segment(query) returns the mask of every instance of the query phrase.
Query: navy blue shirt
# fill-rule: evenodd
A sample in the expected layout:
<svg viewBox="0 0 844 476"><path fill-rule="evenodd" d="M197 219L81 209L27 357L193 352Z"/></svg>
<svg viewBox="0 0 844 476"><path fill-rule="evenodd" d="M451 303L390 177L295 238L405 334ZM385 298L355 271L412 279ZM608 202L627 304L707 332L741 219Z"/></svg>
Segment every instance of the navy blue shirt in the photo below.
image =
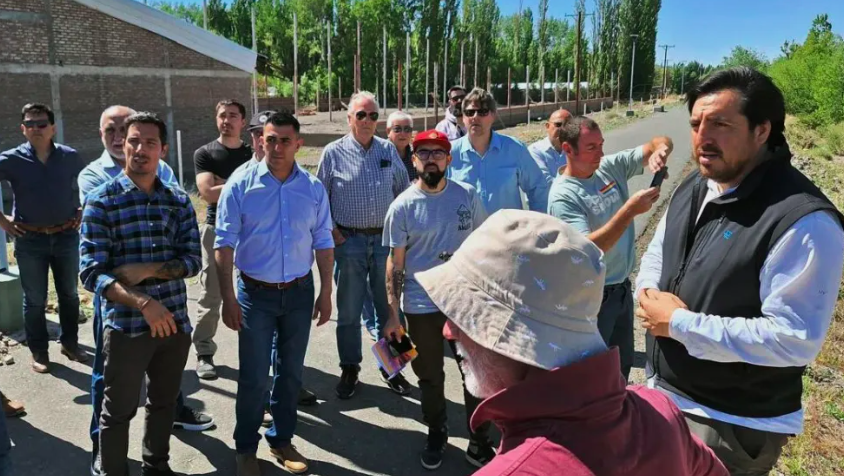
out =
<svg viewBox="0 0 844 476"><path fill-rule="evenodd" d="M74 149L60 144L53 144L51 153L45 164L40 161L30 143L27 142L16 148L0 153L0 180L5 180L11 183L14 196L14 204L13 213L15 221L37 226L49 226L61 224L74 217L80 205L77 181L77 177L86 164Z"/></svg>

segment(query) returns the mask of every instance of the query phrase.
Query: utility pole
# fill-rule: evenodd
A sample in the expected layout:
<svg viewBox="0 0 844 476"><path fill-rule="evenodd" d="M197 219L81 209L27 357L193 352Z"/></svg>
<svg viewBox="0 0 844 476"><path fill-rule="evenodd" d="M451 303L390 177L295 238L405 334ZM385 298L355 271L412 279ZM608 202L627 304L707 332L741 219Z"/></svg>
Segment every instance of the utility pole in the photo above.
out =
<svg viewBox="0 0 844 476"><path fill-rule="evenodd" d="M680 95L682 96L684 93L685 73L685 67L683 64L682 68L681 85Z"/></svg>
<svg viewBox="0 0 844 476"><path fill-rule="evenodd" d="M207 0L203 0L203 28L208 31L208 21L207 4Z"/></svg>
<svg viewBox="0 0 844 476"><path fill-rule="evenodd" d="M566 15L566 17L576 17L576 32L577 38L576 42L575 65L575 111L579 110L580 99L581 71L582 41L582 35L583 21L584 17L592 16L594 14L588 13L590 14L585 13L581 10L578 10L576 15Z"/></svg>
<svg viewBox="0 0 844 476"><path fill-rule="evenodd" d="M293 14L293 28L294 32L293 36L294 42L294 78L293 85L294 107L294 116L298 116L298 37L297 18L297 14L295 11Z"/></svg>
<svg viewBox="0 0 844 476"><path fill-rule="evenodd" d="M382 110L383 116L386 120L387 110L387 34L386 25L383 25L383 74L383 101Z"/></svg>
<svg viewBox="0 0 844 476"><path fill-rule="evenodd" d="M411 52L410 45L410 33L409 30L406 34L406 55L405 78L405 106L410 109L409 84L410 84L409 77L411 60L410 59Z"/></svg>
<svg viewBox="0 0 844 476"><path fill-rule="evenodd" d="M475 42L475 50L474 75L475 79L474 83L474 87L478 87L478 52L479 52L477 36L474 40Z"/></svg>
<svg viewBox="0 0 844 476"><path fill-rule="evenodd" d="M327 39L328 61L328 103L329 121L333 123L332 110L333 112L333 107L331 89L332 67L331 36L332 38L332 26L331 22L326 23L327 33Z"/></svg>
<svg viewBox="0 0 844 476"><path fill-rule="evenodd" d="M257 68L253 72L252 78L253 100L253 113L257 113L259 109L258 96ZM255 7L252 5L251 12L252 51L257 55L256 24ZM180 171L181 169L181 161L180 163Z"/></svg>
<svg viewBox="0 0 844 476"><path fill-rule="evenodd" d="M361 78L361 64L362 60L361 55L361 47L360 49L361 36L360 21L357 21L357 45L355 78L356 80L355 88L355 92L359 92L361 88L362 79Z"/></svg>
<svg viewBox="0 0 844 476"><path fill-rule="evenodd" d="M465 72L464 55L465 43L465 39L461 41L460 64L460 75L459 73L460 80L459 82L461 86L465 87Z"/></svg>
<svg viewBox="0 0 844 476"><path fill-rule="evenodd" d="M626 114L628 116L634 116L633 105L633 87L634 73L635 61L636 45L639 34L631 34L633 41L631 64L630 82L629 99L629 103L628 110Z"/></svg>
<svg viewBox="0 0 844 476"><path fill-rule="evenodd" d="M430 56L430 39L428 34L426 34L426 57L425 80L425 121L425 130L428 130L427 123L427 114L429 110L429 89L430 83L429 78L430 62L429 54Z"/></svg>
<svg viewBox="0 0 844 476"><path fill-rule="evenodd" d="M664 100L666 96L667 80L667 53L669 48L674 48L676 45L659 45L660 48L664 48L664 54L663 77L663 81L662 94Z"/></svg>
<svg viewBox="0 0 844 476"><path fill-rule="evenodd" d="M447 94L447 88L448 90L447 81L447 77L448 55L448 31L446 31L446 36L444 42L444 65L442 81L443 79L443 94Z"/></svg>

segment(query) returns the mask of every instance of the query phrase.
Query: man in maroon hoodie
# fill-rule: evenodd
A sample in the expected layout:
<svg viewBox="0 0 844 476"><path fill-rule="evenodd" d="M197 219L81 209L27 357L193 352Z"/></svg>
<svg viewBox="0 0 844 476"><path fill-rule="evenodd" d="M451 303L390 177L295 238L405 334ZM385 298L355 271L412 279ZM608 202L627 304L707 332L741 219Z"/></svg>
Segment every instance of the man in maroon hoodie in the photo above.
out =
<svg viewBox="0 0 844 476"><path fill-rule="evenodd" d="M727 471L711 450L692 435L679 409L662 393L642 387L626 387L620 371L618 348L606 349L597 327L597 315L601 304L605 270L602 251L567 224L551 216L528 211L504 210L497 212L471 234L448 262L414 277L448 319L444 329L445 338L457 341L468 391L484 400L472 416L472 426L491 420L500 428L503 438L496 457L475 475L658 476L729 476Z"/></svg>

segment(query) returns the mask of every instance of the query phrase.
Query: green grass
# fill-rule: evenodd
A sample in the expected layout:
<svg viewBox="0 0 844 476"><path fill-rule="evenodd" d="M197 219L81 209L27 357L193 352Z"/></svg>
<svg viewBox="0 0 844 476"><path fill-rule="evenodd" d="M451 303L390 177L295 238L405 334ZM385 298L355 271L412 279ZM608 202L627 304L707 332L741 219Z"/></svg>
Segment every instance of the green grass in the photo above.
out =
<svg viewBox="0 0 844 476"><path fill-rule="evenodd" d="M785 448L777 469L790 476L830 476L844 474L844 294L839 290L839 298L825 343L816 361L807 371L803 379L804 386L803 401L805 412L804 432L791 440ZM814 131L796 118L788 117L786 124L786 134L795 157L793 164L815 182L840 210L844 210L844 131L844 123Z"/></svg>

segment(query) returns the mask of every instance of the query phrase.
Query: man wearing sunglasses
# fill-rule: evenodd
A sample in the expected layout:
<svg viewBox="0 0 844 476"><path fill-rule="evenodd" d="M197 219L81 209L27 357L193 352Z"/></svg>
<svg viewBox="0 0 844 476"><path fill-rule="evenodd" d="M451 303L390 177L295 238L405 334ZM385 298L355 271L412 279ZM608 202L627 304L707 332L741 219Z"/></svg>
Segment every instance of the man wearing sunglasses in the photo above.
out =
<svg viewBox="0 0 844 476"><path fill-rule="evenodd" d="M32 103L23 106L21 130L28 141L14 149L0 153L0 180L10 181L14 195L14 218L0 213L0 227L15 239L15 255L18 263L22 288L26 338L32 355L32 369L38 373L48 373L50 361L48 350L49 338L46 321L45 308L48 296L48 271L52 269L59 305L61 353L72 361L86 362L89 356L78 347L79 300L77 290L77 277L79 270L79 240L78 229L81 218L81 211L77 186L77 177L86 164L73 148L52 142L56 131L54 113L47 105Z"/></svg>
<svg viewBox="0 0 844 476"><path fill-rule="evenodd" d="M456 85L450 88L447 93L448 99L448 107L446 113L445 118L437 124L436 130L444 133L451 142L465 136L467 132L466 128L462 123L462 111L463 101L466 96L466 92L464 86Z"/></svg>
<svg viewBox="0 0 844 476"><path fill-rule="evenodd" d="M529 146L529 151L540 168L550 186L556 176L565 168L566 162L566 156L559 138L560 131L571 117L571 113L564 109L560 109L552 113L545 125L547 137L534 143Z"/></svg>
<svg viewBox="0 0 844 476"><path fill-rule="evenodd" d="M378 105L372 93L362 91L352 96L347 117L351 133L325 147L320 162L317 175L327 190L334 225L333 236L336 246L335 251L338 319L337 330L337 342L342 372L340 380L335 390L340 399L349 399L355 394L362 357L361 314L368 287L373 297L379 333L381 335L389 315L385 281L386 265L389 248L382 245L382 233L387 210L394 199L410 185L407 172L393 144L389 141L375 136L378 115ZM390 379L382 371L382 379L386 381L391 390L399 394L407 394L410 390L409 383L400 374Z"/></svg>
<svg viewBox="0 0 844 476"><path fill-rule="evenodd" d="M550 185L525 145L511 137L493 132L492 127L497 117L495 100L490 93L480 88L474 88L463 101L463 121L468 130L468 135L452 142L453 163L449 170L450 178L472 185L476 188L489 215L501 209L523 209L521 191L527 195L530 210L546 213L548 193Z"/></svg>
<svg viewBox="0 0 844 476"><path fill-rule="evenodd" d="M473 186L446 179L445 174L452 160L450 153L451 145L443 132L432 130L417 134L413 144L413 161L420 179L397 198L390 207L385 223L384 245L392 248L387 263L387 290L391 313L385 334L395 339L401 327L399 316L401 302L418 355L410 364L419 379L423 419L428 428L427 442L420 455L422 466L429 470L437 469L441 464L448 437L446 402L444 391L444 347L442 331L446 319L415 279L414 274L428 270L447 261L469 235L483 223L488 216ZM470 440L465 459L480 468L496 456L488 437L489 423L484 423L474 433L469 428ZM464 386L464 401L466 408L466 424L480 401L467 392ZM453 341L449 341L453 354L457 356Z"/></svg>

